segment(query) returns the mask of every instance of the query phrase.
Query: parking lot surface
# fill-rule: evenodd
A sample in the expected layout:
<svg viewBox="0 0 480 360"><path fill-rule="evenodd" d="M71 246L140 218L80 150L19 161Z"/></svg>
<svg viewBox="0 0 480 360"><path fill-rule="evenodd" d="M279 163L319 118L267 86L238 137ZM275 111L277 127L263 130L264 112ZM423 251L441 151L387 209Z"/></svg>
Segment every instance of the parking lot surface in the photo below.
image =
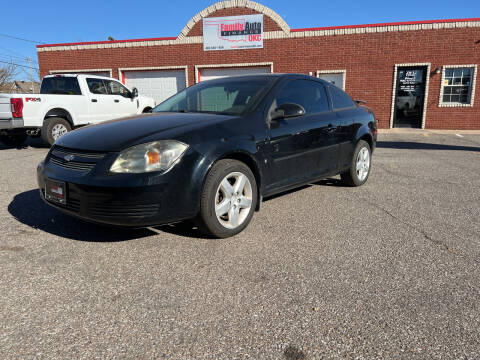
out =
<svg viewBox="0 0 480 360"><path fill-rule="evenodd" d="M337 178L327 179L266 201L246 231L233 238L222 240L204 239L196 230L181 226L169 226L140 230L119 230L89 224L62 214L42 203L36 188L35 171L48 150L35 140L23 149L0 149L0 359L95 359L114 358L137 359L309 359L330 358L479 359L480 350L480 135L406 131L380 134L369 181L361 188L342 187Z"/></svg>

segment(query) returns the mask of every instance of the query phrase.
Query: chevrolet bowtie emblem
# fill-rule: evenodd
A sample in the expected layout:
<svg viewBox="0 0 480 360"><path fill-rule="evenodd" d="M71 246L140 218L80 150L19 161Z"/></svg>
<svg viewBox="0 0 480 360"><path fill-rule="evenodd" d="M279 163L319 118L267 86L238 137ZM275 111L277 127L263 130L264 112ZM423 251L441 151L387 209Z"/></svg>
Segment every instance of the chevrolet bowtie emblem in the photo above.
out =
<svg viewBox="0 0 480 360"><path fill-rule="evenodd" d="M65 156L64 155L64 160L68 162L73 160L74 159L74 155L70 154L69 154Z"/></svg>

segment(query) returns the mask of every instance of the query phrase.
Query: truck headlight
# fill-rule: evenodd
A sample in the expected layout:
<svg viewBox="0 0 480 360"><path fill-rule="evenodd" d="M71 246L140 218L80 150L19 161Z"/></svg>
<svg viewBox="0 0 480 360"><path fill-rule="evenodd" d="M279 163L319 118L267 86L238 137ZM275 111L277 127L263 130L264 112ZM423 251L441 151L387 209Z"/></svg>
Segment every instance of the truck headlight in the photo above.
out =
<svg viewBox="0 0 480 360"><path fill-rule="evenodd" d="M179 141L171 140L163 140L137 145L129 148L121 152L109 170L115 173L143 173L157 171L165 171L171 168L183 155L189 146Z"/></svg>

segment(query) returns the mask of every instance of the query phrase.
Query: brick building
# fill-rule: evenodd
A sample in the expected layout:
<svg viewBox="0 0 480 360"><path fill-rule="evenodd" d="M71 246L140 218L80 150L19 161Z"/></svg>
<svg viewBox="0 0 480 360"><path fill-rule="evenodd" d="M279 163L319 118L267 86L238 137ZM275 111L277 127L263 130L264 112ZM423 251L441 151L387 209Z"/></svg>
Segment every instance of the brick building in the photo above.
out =
<svg viewBox="0 0 480 360"><path fill-rule="evenodd" d="M41 76L54 73L81 72L103 74L117 78L130 87L136 86L141 94L150 95L160 101L185 87L207 79L234 74L270 72L311 74L333 82L348 92L353 98L365 100L374 109L381 128L402 127L418 127L432 129L480 129L480 99L475 99L475 93L480 91L480 81L476 82L480 53L480 18L346 26L300 29L293 29L274 11L260 4L246 0L230 0L217 3L197 13L186 25L177 37L41 45L37 46ZM260 48L213 51L205 46L203 19L230 17L241 19L259 13L263 20L261 35L263 43Z"/></svg>

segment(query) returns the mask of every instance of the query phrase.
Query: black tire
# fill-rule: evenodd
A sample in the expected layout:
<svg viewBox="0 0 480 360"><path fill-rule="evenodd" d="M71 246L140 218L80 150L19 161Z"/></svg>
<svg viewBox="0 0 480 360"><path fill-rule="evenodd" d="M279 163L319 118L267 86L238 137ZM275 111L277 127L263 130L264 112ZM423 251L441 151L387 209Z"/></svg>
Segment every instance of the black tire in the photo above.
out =
<svg viewBox="0 0 480 360"><path fill-rule="evenodd" d="M62 125L66 128L67 132L71 131L71 126L69 122L63 118L57 117L53 117L45 119L41 130L41 134L42 140L46 143L52 146L56 139L55 139L53 134L52 133L53 130L56 125Z"/></svg>
<svg viewBox="0 0 480 360"><path fill-rule="evenodd" d="M152 109L153 108L147 107L141 112L144 113L150 113Z"/></svg>
<svg viewBox="0 0 480 360"><path fill-rule="evenodd" d="M371 167L371 149L369 143L361 139L357 144L351 162L349 170L341 174L341 178L342 182L346 185L355 187L363 185L368 179L370 173ZM360 179L356 169L357 165L357 161L360 151L364 148L368 150L369 162L368 172L364 178Z"/></svg>
<svg viewBox="0 0 480 360"><path fill-rule="evenodd" d="M251 220L257 204L258 199L257 186L255 178L250 168L240 161L229 159L225 159L217 162L213 166L206 178L201 195L201 208L196 222L201 232L208 236L219 238L225 238L233 236L241 232L247 227ZM251 204L249 210L240 208L239 212L248 211L248 215L244 218L243 222L234 228L226 228L219 220L215 212L215 206L217 199L217 192L221 183L226 177L233 173L240 173L248 178L251 188Z"/></svg>
<svg viewBox="0 0 480 360"><path fill-rule="evenodd" d="M10 147L18 147L22 145L26 141L27 137L28 137L26 133L17 133L13 134L4 134L0 135L0 140L5 146Z"/></svg>

